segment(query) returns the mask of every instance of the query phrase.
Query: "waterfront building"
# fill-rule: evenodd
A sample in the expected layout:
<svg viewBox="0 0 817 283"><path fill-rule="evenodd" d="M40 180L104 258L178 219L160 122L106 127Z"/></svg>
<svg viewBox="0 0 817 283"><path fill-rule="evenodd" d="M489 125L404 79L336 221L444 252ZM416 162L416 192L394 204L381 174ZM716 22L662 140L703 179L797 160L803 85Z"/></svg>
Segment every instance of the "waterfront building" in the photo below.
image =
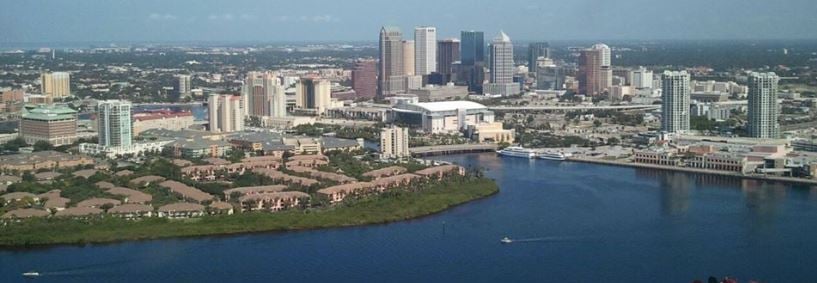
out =
<svg viewBox="0 0 817 283"><path fill-rule="evenodd" d="M514 70L513 47L511 40L504 32L501 32L492 42L490 49L491 50L490 79L489 83L483 86L483 93L487 94L507 96L519 94L520 90L520 85L514 82Z"/></svg>
<svg viewBox="0 0 817 283"><path fill-rule="evenodd" d="M53 100L55 98L61 98L66 97L71 95L70 82L70 73L66 72L54 72L50 73L41 73L41 90L42 94Z"/></svg>
<svg viewBox="0 0 817 283"><path fill-rule="evenodd" d="M663 149L647 149L643 150L638 150L633 153L633 162L637 163L658 165L671 166L678 166L680 163L680 158L674 151Z"/></svg>
<svg viewBox="0 0 817 283"><path fill-rule="evenodd" d="M131 102L123 100L106 100L98 102L97 110L98 136L98 145L108 147L130 146L133 140L132 111L132 106Z"/></svg>
<svg viewBox="0 0 817 283"><path fill-rule="evenodd" d="M750 137L759 138L778 138L780 135L780 127L778 121L778 113L777 96L779 77L774 73L758 73L754 72L749 75L748 88L748 133Z"/></svg>
<svg viewBox="0 0 817 283"><path fill-rule="evenodd" d="M189 96L191 95L192 85L192 77L189 75L177 75L176 77L177 81L175 87L174 86L176 93L180 97L184 97Z"/></svg>
<svg viewBox="0 0 817 283"><path fill-rule="evenodd" d="M452 81L453 67L454 62L460 61L460 40L455 38L453 39L445 39L437 42L437 72L441 74L443 78L443 82L447 83Z"/></svg>
<svg viewBox="0 0 817 283"><path fill-rule="evenodd" d="M243 115L253 117L286 117L286 93L280 79L272 72L248 72L241 89L241 106Z"/></svg>
<svg viewBox="0 0 817 283"><path fill-rule="evenodd" d="M407 76L411 76L415 75L416 68L415 63L416 63L415 40L402 40L402 60L403 68L402 75Z"/></svg>
<svg viewBox="0 0 817 283"><path fill-rule="evenodd" d="M227 132L244 131L244 116L241 105L241 97L230 95L222 95L212 94L208 100L209 123L210 131L215 133L222 132Z"/></svg>
<svg viewBox="0 0 817 283"><path fill-rule="evenodd" d="M356 63L351 75L352 84L352 88L355 92L355 96L358 98L373 98L376 96L377 88L377 60L361 60Z"/></svg>
<svg viewBox="0 0 817 283"><path fill-rule="evenodd" d="M397 158L410 157L409 148L409 133L407 128L393 126L391 127L383 128L381 131L380 146L380 154L381 158Z"/></svg>
<svg viewBox="0 0 817 283"><path fill-rule="evenodd" d="M461 61L458 79L468 85L470 92L482 93L482 89L484 80L484 76L485 50L484 33L480 31L461 31L461 52L460 50Z"/></svg>
<svg viewBox="0 0 817 283"><path fill-rule="evenodd" d="M536 70L538 65L537 63L540 58L550 58L550 53L549 44L546 42L531 42L528 47L528 69L530 73L536 74Z"/></svg>
<svg viewBox="0 0 817 283"><path fill-rule="evenodd" d="M468 101L443 101L441 102L428 102L412 103L402 102L395 104L389 114L391 122L403 124L419 129L427 133L448 133L457 132L466 128L467 126L494 122L494 113L485 106L476 102Z"/></svg>
<svg viewBox="0 0 817 283"><path fill-rule="evenodd" d="M415 51L414 60L415 58L414 65L415 69L414 74L424 76L437 71L437 31L435 27L426 26L424 27L419 27L415 28L414 53Z"/></svg>
<svg viewBox="0 0 817 283"><path fill-rule="evenodd" d="M713 152L711 153L707 153L695 156L690 160L686 161L688 166L694 168L707 169L725 171L730 171L742 173L747 173L751 171L750 165L747 157L739 154L727 152Z"/></svg>
<svg viewBox="0 0 817 283"><path fill-rule="evenodd" d="M325 79L314 77L303 77L296 85L296 108L305 109L313 110L318 115L322 115L331 107L331 85L329 81Z"/></svg>
<svg viewBox="0 0 817 283"><path fill-rule="evenodd" d="M56 146L67 145L72 143L77 140L77 112L67 106L57 105L48 106L44 105L39 105L35 107L28 107L23 110L20 121L20 131L19 136L29 144L33 144L39 141L44 141Z"/></svg>
<svg viewBox="0 0 817 283"><path fill-rule="evenodd" d="M690 130L690 75L685 71L676 72L670 71L665 71L662 75L662 130L669 133L684 132Z"/></svg>
<svg viewBox="0 0 817 283"><path fill-rule="evenodd" d="M404 66L402 34L399 28L390 26L383 26L380 31L379 43L378 82L378 95L381 97L390 96L401 92L405 89L394 83L399 80L394 80L393 77L401 77L405 74Z"/></svg>

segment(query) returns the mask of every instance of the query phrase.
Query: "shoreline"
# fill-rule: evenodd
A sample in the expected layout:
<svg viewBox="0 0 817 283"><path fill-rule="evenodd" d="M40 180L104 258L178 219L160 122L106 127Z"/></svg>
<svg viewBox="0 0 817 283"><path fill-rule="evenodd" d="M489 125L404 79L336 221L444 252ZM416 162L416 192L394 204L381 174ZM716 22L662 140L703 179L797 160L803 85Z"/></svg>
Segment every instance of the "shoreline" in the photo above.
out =
<svg viewBox="0 0 817 283"><path fill-rule="evenodd" d="M817 185L817 180L790 177L768 176L762 176L746 175L735 172L695 168L673 166L637 163L617 161L586 158L571 157L566 160L571 162L597 164L604 165L635 168L650 169L681 172L690 173L712 175L731 177L764 181L780 182L793 184L806 185Z"/></svg>
<svg viewBox="0 0 817 283"><path fill-rule="evenodd" d="M12 225L0 229L0 250L13 251L21 251L66 246L77 246L115 244L126 242L192 238L221 237L256 234L296 232L382 225L419 219L435 215L468 203L488 198L499 193L499 186L493 179L482 178L464 181L460 186L445 186L443 182L437 185L449 191L435 190L439 188L427 188L419 192L402 192L401 198L409 198L409 205L402 206L402 210L392 211L388 204L400 205L402 201L382 196L362 200L347 206L329 208L321 211L292 211L273 213L256 212L223 216L209 216L180 220L171 220L156 218L143 219L139 222L110 218L91 224L69 221L51 222L45 221L34 224L40 226L25 232L37 234L34 241L13 241L14 237L24 236L11 232L7 229L21 229ZM63 238L55 238L38 233L45 231L41 229L53 225L70 226L57 228L70 229L73 235L62 234ZM340 216L359 215L363 213L385 213L372 219L353 219ZM429 208L426 201L430 201L439 196L448 197L445 201ZM145 234L145 231L152 232L157 228L176 228L157 234ZM98 227L107 224L120 225L118 230ZM104 234L112 231L118 233L119 237L111 237ZM84 229L74 230L76 224L85 225ZM127 228L141 233L128 233ZM323 216L328 219L315 219Z"/></svg>

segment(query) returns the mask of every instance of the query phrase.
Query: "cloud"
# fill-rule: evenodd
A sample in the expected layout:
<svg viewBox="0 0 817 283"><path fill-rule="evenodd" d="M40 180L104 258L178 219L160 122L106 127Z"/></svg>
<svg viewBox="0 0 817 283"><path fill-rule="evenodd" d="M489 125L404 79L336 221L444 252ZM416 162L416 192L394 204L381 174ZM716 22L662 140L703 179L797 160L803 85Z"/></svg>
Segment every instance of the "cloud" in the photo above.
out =
<svg viewBox="0 0 817 283"><path fill-rule="evenodd" d="M292 16L279 16L272 18L276 21L281 22L289 22L312 23L333 23L340 22L340 18L328 14L326 15L311 15L313 16L304 15L292 17Z"/></svg>
<svg viewBox="0 0 817 283"><path fill-rule="evenodd" d="M235 19L234 15L230 13L227 13L219 15L213 14L209 15L208 19L214 21L231 21Z"/></svg>
<svg viewBox="0 0 817 283"><path fill-rule="evenodd" d="M148 20L153 21L171 21L176 20L179 18L177 16L170 14L169 14L152 13L148 15Z"/></svg>

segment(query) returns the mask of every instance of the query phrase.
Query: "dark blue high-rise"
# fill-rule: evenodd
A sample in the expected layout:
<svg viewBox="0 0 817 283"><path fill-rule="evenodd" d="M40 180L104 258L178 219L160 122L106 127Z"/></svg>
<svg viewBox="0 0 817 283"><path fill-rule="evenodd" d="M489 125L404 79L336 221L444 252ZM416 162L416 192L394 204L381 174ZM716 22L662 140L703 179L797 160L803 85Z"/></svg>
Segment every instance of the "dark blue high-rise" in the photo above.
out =
<svg viewBox="0 0 817 283"><path fill-rule="evenodd" d="M471 66L484 61L484 49L485 45L484 38L484 33L480 31L461 31L461 51L460 53L462 65L466 65Z"/></svg>

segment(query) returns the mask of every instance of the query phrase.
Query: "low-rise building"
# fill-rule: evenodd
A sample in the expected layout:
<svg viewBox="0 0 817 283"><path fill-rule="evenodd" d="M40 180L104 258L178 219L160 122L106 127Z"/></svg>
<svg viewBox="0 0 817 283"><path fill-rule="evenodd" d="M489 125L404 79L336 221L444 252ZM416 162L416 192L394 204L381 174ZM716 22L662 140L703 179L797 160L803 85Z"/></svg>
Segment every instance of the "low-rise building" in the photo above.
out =
<svg viewBox="0 0 817 283"><path fill-rule="evenodd" d="M23 209L18 209L9 211L4 214L1 218L8 219L23 219L37 217L45 217L50 216L50 212L42 209L30 208L25 208Z"/></svg>
<svg viewBox="0 0 817 283"><path fill-rule="evenodd" d="M306 193L295 191L287 191L283 192L270 192L245 195L239 198L239 202L241 205L243 211L254 211L261 210L274 212L283 210L304 208L308 205L310 196Z"/></svg>
<svg viewBox="0 0 817 283"><path fill-rule="evenodd" d="M316 195L326 200L331 204L342 202L348 197L354 197L367 195L376 192L375 184L368 182L355 182L346 184L338 185L318 190Z"/></svg>
<svg viewBox="0 0 817 283"><path fill-rule="evenodd" d="M431 167L413 172L416 174L428 178L441 179L447 176L456 175L465 176L465 168L457 165L453 165L449 164L450 165L443 165Z"/></svg>
<svg viewBox="0 0 817 283"><path fill-rule="evenodd" d="M160 186L168 189L172 192L179 195L187 200L193 201L197 203L201 203L214 200L216 198L208 193L207 193L200 190L174 180L168 180L158 184Z"/></svg>
<svg viewBox="0 0 817 283"><path fill-rule="evenodd" d="M687 162L687 166L695 168L707 169L745 173L752 172L748 162L748 158L739 154L724 152L713 152L694 157Z"/></svg>
<svg viewBox="0 0 817 283"><path fill-rule="evenodd" d="M112 215L129 219L146 217L150 217L154 214L152 206L148 205L132 203L128 203L114 207L108 210L107 213Z"/></svg>
<svg viewBox="0 0 817 283"><path fill-rule="evenodd" d="M27 107L22 114L20 122L20 136L29 144L33 144L39 141L44 141L56 146L58 146L70 144L77 140L77 112L69 107L56 105L41 105L34 107Z"/></svg>
<svg viewBox="0 0 817 283"><path fill-rule="evenodd" d="M205 215L205 208L203 205L194 203L175 203L162 206L158 209L158 216L161 217L173 219L199 217Z"/></svg>
<svg viewBox="0 0 817 283"><path fill-rule="evenodd" d="M104 211L101 209L94 207L71 207L56 212L55 215L57 217L83 218L86 218L101 215Z"/></svg>
<svg viewBox="0 0 817 283"><path fill-rule="evenodd" d="M680 164L680 160L676 153L672 151L668 150L660 149L648 149L644 150L638 150L633 153L633 162L637 163L648 164L671 166L677 166Z"/></svg>
<svg viewBox="0 0 817 283"><path fill-rule="evenodd" d="M53 151L39 151L41 152L25 153L0 156L0 170L7 172L14 171L28 171L40 169L48 169L71 168L78 166L90 165L94 165L94 160L86 155L74 155Z"/></svg>

